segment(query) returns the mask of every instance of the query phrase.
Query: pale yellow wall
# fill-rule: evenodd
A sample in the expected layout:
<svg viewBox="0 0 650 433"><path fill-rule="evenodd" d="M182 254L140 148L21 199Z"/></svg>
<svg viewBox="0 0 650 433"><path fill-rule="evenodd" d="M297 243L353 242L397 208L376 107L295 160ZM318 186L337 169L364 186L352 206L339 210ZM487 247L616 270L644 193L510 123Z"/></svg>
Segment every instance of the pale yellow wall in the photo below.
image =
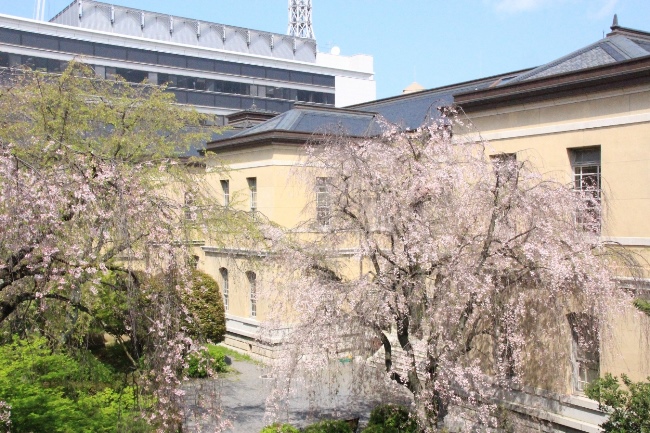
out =
<svg viewBox="0 0 650 433"><path fill-rule="evenodd" d="M629 250L639 254L641 267L645 278L650 277L647 259L650 258L650 86L645 86L632 89L561 99L550 102L536 103L469 114L474 127L489 142L488 153L517 153L518 159L529 160L540 173L568 184L572 183L572 171L567 149L600 145L603 195L603 237L627 243ZM625 373L637 381L650 376L650 320L632 308L612 318L604 333L601 349L601 373L610 372L616 375Z"/></svg>
<svg viewBox="0 0 650 433"><path fill-rule="evenodd" d="M257 210L271 220L285 227L292 227L308 218L312 218L311 209L307 207L308 202L314 200L299 176L299 170L295 170L295 166L300 157L300 148L293 146L266 146L253 149L219 153L219 157L231 168L228 173L209 175L209 181L215 191L221 192L220 179L229 179L231 197L236 208L242 210L249 210L249 191L246 178L257 177L258 201Z"/></svg>

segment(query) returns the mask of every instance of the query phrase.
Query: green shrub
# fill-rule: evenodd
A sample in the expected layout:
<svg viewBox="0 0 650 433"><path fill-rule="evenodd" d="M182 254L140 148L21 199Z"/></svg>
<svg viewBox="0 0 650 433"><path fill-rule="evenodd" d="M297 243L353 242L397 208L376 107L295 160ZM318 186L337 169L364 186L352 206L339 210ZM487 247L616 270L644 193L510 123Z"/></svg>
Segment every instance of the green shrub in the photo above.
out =
<svg viewBox="0 0 650 433"><path fill-rule="evenodd" d="M623 389L617 378L608 373L603 377L589 384L585 392L589 398L598 401L600 409L609 414L609 419L601 425L605 432L621 433L626 432L650 432L650 377L647 382L633 382L625 375L621 374L621 382L627 389Z"/></svg>
<svg viewBox="0 0 650 433"><path fill-rule="evenodd" d="M219 351L214 349L214 346L208 346L208 349L203 349L198 352L189 354L187 358L187 364L188 364L186 373L189 378L205 378L209 376L209 371L220 373L229 371L225 359L225 355Z"/></svg>
<svg viewBox="0 0 650 433"><path fill-rule="evenodd" d="M259 433L301 433L298 429L289 424L282 424L277 423L264 427Z"/></svg>
<svg viewBox="0 0 650 433"><path fill-rule="evenodd" d="M137 397L134 389L130 387L115 388L111 386L114 378L109 368L91 358L81 360L73 358L70 354L53 352L48 346L45 339L40 337L21 340L17 338L11 343L0 346L0 398L11 406L11 429L12 433L33 432L98 432L133 431L145 431L150 428L144 423L137 427Z"/></svg>
<svg viewBox="0 0 650 433"><path fill-rule="evenodd" d="M368 425L363 431L363 433L418 433L417 422L409 416L409 412L405 407L398 405L388 404L377 406L371 413Z"/></svg>
<svg viewBox="0 0 650 433"><path fill-rule="evenodd" d="M317 423L311 425L307 427L303 430L303 433L353 433L352 429L346 421L336 420L324 420Z"/></svg>
<svg viewBox="0 0 650 433"><path fill-rule="evenodd" d="M225 310L221 293L217 282L209 275L195 269L192 274L192 282L191 293L183 300L198 323L189 326L190 333L216 343L223 341L225 337L226 328L225 321Z"/></svg>

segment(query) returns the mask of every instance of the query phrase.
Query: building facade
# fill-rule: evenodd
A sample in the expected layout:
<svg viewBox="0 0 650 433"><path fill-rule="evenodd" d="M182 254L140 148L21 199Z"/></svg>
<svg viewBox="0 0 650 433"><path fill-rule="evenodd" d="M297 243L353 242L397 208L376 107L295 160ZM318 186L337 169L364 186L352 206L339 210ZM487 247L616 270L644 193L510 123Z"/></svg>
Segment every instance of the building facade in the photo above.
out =
<svg viewBox="0 0 650 433"><path fill-rule="evenodd" d="M151 12L89 0L76 0L48 22L37 21L0 14L0 67L15 67L23 65L54 73L62 71L69 60L76 59L93 66L97 75L105 79L120 74L127 82L166 84L180 103L194 106L200 111L216 115L217 124L224 124L224 116L254 106L260 109L281 113L292 108L294 102L305 102L328 106L339 106L371 100L376 97L372 57L363 55L349 57L318 53L315 40L260 31Z"/></svg>
<svg viewBox="0 0 650 433"><path fill-rule="evenodd" d="M319 210L319 190L306 190L295 175L304 142L318 140L319 134L334 126L352 136L373 136L378 115L408 130L416 128L428 119L437 116L437 106L460 106L481 136L490 142L487 155L506 154L529 162L545 176L580 189L594 190L602 204L599 229L602 240L638 254L639 259L634 278L623 267L616 280L622 289L633 291L636 296L648 298L650 294L650 223L647 218L650 213L650 55L650 33L621 27L615 22L611 33L601 40L540 67L356 105L342 109L301 105L270 120L239 132L231 137L208 144L208 148L230 164L232 170L227 178L212 179L215 189L227 182L230 193L237 192L252 199L240 202L239 209L256 211L285 227L296 228L308 220L318 220ZM606 373L626 374L633 380L643 380L650 375L650 319L640 314L622 312L609 323L611 331L602 337L597 351L585 353L571 337L566 341L568 358L555 360L559 379L557 386L546 388L538 383L530 383L498 396L502 405L510 410L516 431L597 432L605 417L596 404L584 396L584 388L590 380ZM259 304L254 297L256 284L265 277L249 260L254 251L237 251L206 245L200 265L224 284L226 274L229 297L227 342L235 346L272 357L274 341L256 341L257 331L270 306ZM475 415L470 408L457 408L447 418L452 431L468 431ZM567 316L566 335L573 337L571 318Z"/></svg>

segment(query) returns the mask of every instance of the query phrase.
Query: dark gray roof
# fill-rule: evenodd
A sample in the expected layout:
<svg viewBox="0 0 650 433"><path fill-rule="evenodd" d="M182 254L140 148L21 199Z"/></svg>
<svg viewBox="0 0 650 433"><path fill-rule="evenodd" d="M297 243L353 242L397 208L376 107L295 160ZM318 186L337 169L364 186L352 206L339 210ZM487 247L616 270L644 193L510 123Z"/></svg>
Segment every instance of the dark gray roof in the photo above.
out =
<svg viewBox="0 0 650 433"><path fill-rule="evenodd" d="M502 85L508 85L524 81L591 68L613 63L621 62L650 55L650 33L625 28L617 27L603 39L560 58L522 74Z"/></svg>
<svg viewBox="0 0 650 433"><path fill-rule="evenodd" d="M453 105L454 95L501 86L506 86L524 81L596 67L613 63L626 61L650 55L650 33L619 27L616 19L611 32L604 39L539 67L428 90L421 91L351 106L344 109L311 107L306 104L300 105L296 104L293 109L265 122L232 135L233 139L271 131L287 131L309 133L343 132L353 136L366 136L380 133L379 116L405 129L415 129L428 120L440 116L439 107Z"/></svg>
<svg viewBox="0 0 650 433"><path fill-rule="evenodd" d="M452 105L454 101L453 95L464 91L479 90L493 85L503 79L514 75L515 73L505 74L505 75L490 77L479 80L413 93L367 103L359 104L347 108L376 112L390 122L407 129L414 129L420 126L428 120L440 116L439 107Z"/></svg>
<svg viewBox="0 0 650 433"><path fill-rule="evenodd" d="M312 133L343 132L348 135L357 136L363 136L375 134L379 131L375 113L361 112L331 108L319 108L296 104L293 109L281 114L274 118L258 125L238 132L226 138L238 138L270 131L282 131ZM223 138L217 138L218 142Z"/></svg>

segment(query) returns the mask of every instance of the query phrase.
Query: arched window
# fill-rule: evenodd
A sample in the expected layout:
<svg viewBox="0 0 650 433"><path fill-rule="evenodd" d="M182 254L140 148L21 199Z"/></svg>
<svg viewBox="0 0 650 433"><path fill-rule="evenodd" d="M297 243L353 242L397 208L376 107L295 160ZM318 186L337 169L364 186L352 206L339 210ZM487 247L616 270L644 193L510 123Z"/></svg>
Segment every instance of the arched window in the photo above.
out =
<svg viewBox="0 0 650 433"><path fill-rule="evenodd" d="M571 357L572 365L573 387L575 392L583 393L588 384L600 376L600 352L597 320L594 316L584 313L578 313L572 312L567 315L572 335L572 352Z"/></svg>
<svg viewBox="0 0 650 433"><path fill-rule="evenodd" d="M251 317L256 317L257 313L256 304L256 275L254 272L248 271L246 274L249 283L250 293L250 311Z"/></svg>
<svg viewBox="0 0 650 433"><path fill-rule="evenodd" d="M225 311L228 311L229 307L229 285L228 270L225 268L220 268L219 272L220 272L221 277L222 281L222 289L224 301L224 307Z"/></svg>

